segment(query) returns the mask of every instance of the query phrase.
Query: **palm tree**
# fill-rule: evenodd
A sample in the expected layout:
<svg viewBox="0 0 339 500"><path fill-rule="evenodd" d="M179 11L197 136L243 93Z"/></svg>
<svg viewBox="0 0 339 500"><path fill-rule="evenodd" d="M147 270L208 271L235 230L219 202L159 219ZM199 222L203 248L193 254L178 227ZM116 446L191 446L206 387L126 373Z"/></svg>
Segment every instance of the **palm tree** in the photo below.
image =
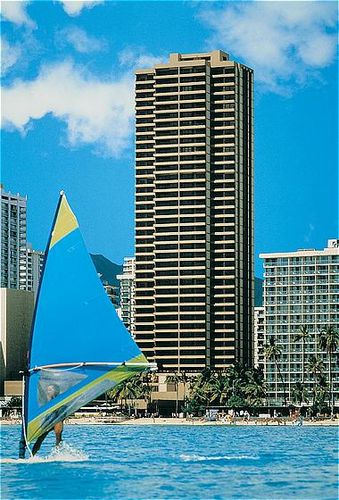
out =
<svg viewBox="0 0 339 500"><path fill-rule="evenodd" d="M256 368L252 368L246 371L246 377L247 381L244 390L245 395L246 393L248 404L251 406L260 406L263 402L266 397L267 388L262 370Z"/></svg>
<svg viewBox="0 0 339 500"><path fill-rule="evenodd" d="M329 399L329 393L328 386L325 375L321 373L318 378L317 387L316 386L314 405L315 409L317 408L320 412L324 409L326 408L326 403Z"/></svg>
<svg viewBox="0 0 339 500"><path fill-rule="evenodd" d="M141 381L140 387L139 398L143 399L147 402L147 406L151 401L152 386L151 384L154 380L154 373L148 372L143 372L140 376L140 383Z"/></svg>
<svg viewBox="0 0 339 500"><path fill-rule="evenodd" d="M180 371L180 374L181 382L183 385L184 399L186 396L186 388L187 384L190 380L190 379L186 373L185 371Z"/></svg>
<svg viewBox="0 0 339 500"><path fill-rule="evenodd" d="M216 374L210 369L206 368L194 378L192 377L190 381L190 386L189 391L191 399L196 401L197 404L208 406L211 400L213 392L213 386L212 381Z"/></svg>
<svg viewBox="0 0 339 500"><path fill-rule="evenodd" d="M297 404L301 406L303 402L308 402L308 396L307 391L302 383L298 381L299 382L296 382L292 391L292 402Z"/></svg>
<svg viewBox="0 0 339 500"><path fill-rule="evenodd" d="M279 359L281 355L281 351L280 347L276 344L275 340L272 336L270 337L269 338L269 343L264 345L265 352L265 356L267 360L273 360L275 364L277 371L283 387L284 399L284 406L286 406L287 402L285 384L285 382L278 364L278 359Z"/></svg>
<svg viewBox="0 0 339 500"><path fill-rule="evenodd" d="M332 358L333 354L337 351L339 343L339 334L332 325L328 325L320 332L319 339L319 346L322 351L326 351L328 355L329 359L329 381L330 399L331 415L333 415L334 409L334 396L332 374Z"/></svg>
<svg viewBox="0 0 339 500"><path fill-rule="evenodd" d="M322 360L319 356L315 355L311 355L313 356L310 356L309 361L307 365L308 367L308 371L313 375L315 379L324 371L324 364Z"/></svg>
<svg viewBox="0 0 339 500"><path fill-rule="evenodd" d="M210 380L211 396L211 402L218 400L220 404L227 401L227 399L231 396L232 390L232 386L230 386L228 377L223 373L219 373Z"/></svg>
<svg viewBox="0 0 339 500"><path fill-rule="evenodd" d="M130 405L127 405L127 400L139 399L143 396L143 392L141 378L140 374L138 374L120 383L111 390L107 392L108 397L113 399L117 399L124 400L125 404L124 405L126 409L127 407L130 414Z"/></svg>
<svg viewBox="0 0 339 500"><path fill-rule="evenodd" d="M168 383L175 384L176 392L176 402L175 411L176 415L178 415L179 397L179 383L183 382L182 381L182 376L180 372L178 372L167 376L166 379L166 383Z"/></svg>
<svg viewBox="0 0 339 500"><path fill-rule="evenodd" d="M312 355L309 359L308 366L307 364L309 373L313 376L314 380L313 391L313 402L312 406L314 406L317 398L317 394L318 390L319 382L320 377L323 375L324 368L324 364L320 357L316 355Z"/></svg>
<svg viewBox="0 0 339 500"><path fill-rule="evenodd" d="M307 326L303 325L305 326L299 326L299 330L295 336L293 341L297 342L301 341L302 343L302 379L301 381L303 385L304 383L305 369L305 345L306 341L310 335Z"/></svg>
<svg viewBox="0 0 339 500"><path fill-rule="evenodd" d="M244 399L244 389L246 381L246 372L245 368L238 363L237 363L232 366L226 371L226 376L229 381L229 385L232 389L232 396Z"/></svg>
<svg viewBox="0 0 339 500"><path fill-rule="evenodd" d="M3 416L5 417L10 416L12 412L16 412L21 413L22 407L22 398L19 396L12 396L9 401L2 406L3 412Z"/></svg>

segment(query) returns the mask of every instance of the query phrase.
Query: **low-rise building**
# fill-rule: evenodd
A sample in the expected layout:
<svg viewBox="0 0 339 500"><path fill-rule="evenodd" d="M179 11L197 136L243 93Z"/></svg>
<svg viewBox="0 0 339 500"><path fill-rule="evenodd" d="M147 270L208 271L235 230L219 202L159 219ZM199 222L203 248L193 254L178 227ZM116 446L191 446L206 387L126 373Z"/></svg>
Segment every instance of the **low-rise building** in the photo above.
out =
<svg viewBox="0 0 339 500"><path fill-rule="evenodd" d="M0 293L1 320L0 337L0 395L22 395L22 389L21 380L19 372L25 369L34 307L34 293L30 291L1 288Z"/></svg>

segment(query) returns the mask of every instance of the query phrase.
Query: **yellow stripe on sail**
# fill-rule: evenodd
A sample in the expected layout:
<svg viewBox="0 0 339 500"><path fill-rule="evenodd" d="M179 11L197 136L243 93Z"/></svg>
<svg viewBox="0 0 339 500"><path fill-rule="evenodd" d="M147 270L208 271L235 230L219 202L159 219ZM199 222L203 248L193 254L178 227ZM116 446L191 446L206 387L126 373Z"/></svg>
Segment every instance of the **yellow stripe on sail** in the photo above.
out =
<svg viewBox="0 0 339 500"><path fill-rule="evenodd" d="M58 242L63 238L73 231L79 227L77 220L70 207L68 203L65 195L63 194L54 228L52 234L50 245L50 249Z"/></svg>
<svg viewBox="0 0 339 500"><path fill-rule="evenodd" d="M41 428L45 417L60 407L70 402L75 398L97 385L104 380L110 380L116 384L118 384L135 374L144 370L139 367L130 367L123 364L107 372L93 381L79 389L75 392L56 404L33 419L32 421L28 422L27 435L27 440L29 443L36 439L46 430ZM127 362L129 363L148 363L145 357L142 353Z"/></svg>

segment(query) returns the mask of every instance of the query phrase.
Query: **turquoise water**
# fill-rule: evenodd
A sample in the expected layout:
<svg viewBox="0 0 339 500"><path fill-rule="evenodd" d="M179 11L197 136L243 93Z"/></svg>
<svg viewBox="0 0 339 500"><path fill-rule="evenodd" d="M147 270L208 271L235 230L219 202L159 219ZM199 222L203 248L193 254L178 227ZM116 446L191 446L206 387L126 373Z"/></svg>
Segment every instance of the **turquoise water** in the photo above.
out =
<svg viewBox="0 0 339 500"><path fill-rule="evenodd" d="M54 439L52 435L48 436L40 452L41 459L34 461L5 462L9 458L16 458L17 446L20 431L19 426L4 426L1 431L1 459L1 478L2 499L15 499L150 499L310 499L337 499L337 429L333 427L314 427L166 426L139 426L67 425L64 433L65 445L59 456L51 453Z"/></svg>

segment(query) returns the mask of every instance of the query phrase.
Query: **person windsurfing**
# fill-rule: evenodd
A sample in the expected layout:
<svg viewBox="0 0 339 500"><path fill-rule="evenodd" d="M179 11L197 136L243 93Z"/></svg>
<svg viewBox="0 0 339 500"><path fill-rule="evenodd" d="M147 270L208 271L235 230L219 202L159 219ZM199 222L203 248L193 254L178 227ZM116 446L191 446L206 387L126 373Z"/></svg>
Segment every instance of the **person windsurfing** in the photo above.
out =
<svg viewBox="0 0 339 500"><path fill-rule="evenodd" d="M20 445L20 455L23 456L26 447L30 451L30 443L34 443L33 453L37 453L46 435L52 428L56 432L56 444L61 442L63 426L62 422L69 416L118 384L145 370L156 368L155 364L150 364L118 316L103 287L91 258L87 250L79 228L78 222L68 202L64 192L61 191L45 253L44 265L41 274L33 318L26 377L25 392L23 400L23 438Z"/></svg>
<svg viewBox="0 0 339 500"><path fill-rule="evenodd" d="M63 424L63 420L59 421L53 427L46 432L39 436L32 449L32 455L34 456L39 450L44 440L51 430L54 429L56 441L56 447L59 446L62 440ZM60 391L59 386L54 383L47 385L46 394L46 401L50 401L59 395ZM19 458L24 459L27 446L24 431L22 427L21 437L19 443Z"/></svg>

